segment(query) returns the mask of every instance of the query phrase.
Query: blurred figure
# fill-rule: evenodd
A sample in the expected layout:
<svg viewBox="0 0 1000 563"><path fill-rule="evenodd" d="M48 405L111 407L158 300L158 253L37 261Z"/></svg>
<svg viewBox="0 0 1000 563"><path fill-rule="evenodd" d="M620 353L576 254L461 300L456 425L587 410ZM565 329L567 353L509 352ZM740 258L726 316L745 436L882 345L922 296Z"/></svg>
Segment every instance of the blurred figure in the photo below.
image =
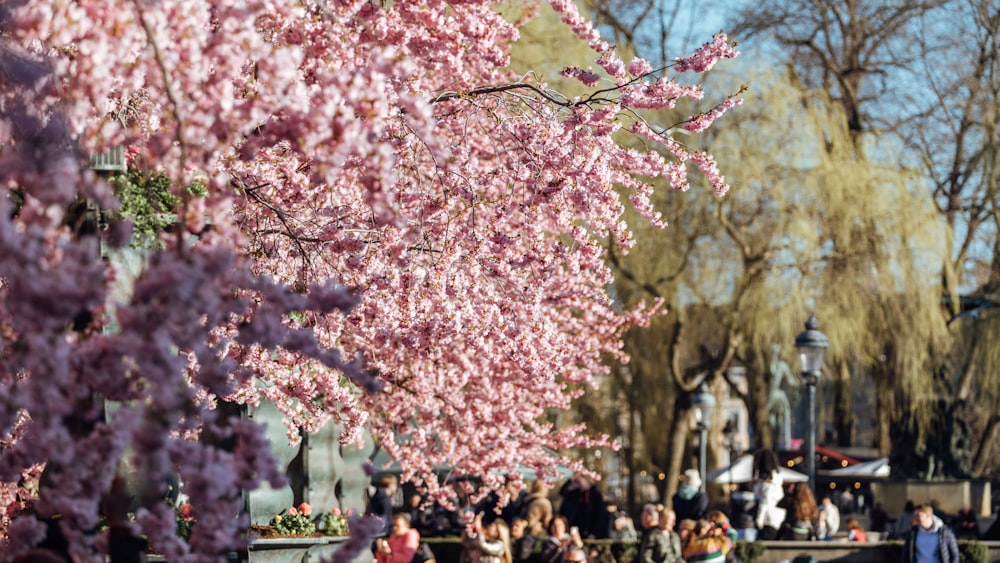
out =
<svg viewBox="0 0 1000 563"><path fill-rule="evenodd" d="M976 540L980 539L977 516L970 506L966 504L958 512L954 520L954 531L958 539L965 539Z"/></svg>
<svg viewBox="0 0 1000 563"><path fill-rule="evenodd" d="M567 563L585 563L588 561L586 553L583 548L575 545L570 545L566 551L563 561Z"/></svg>
<svg viewBox="0 0 1000 563"><path fill-rule="evenodd" d="M685 549L690 542L695 533L696 521L688 519L684 519L679 521L677 525L677 533L680 539L682 550Z"/></svg>
<svg viewBox="0 0 1000 563"><path fill-rule="evenodd" d="M365 511L365 516L376 516L380 518L382 522L382 530L380 535L385 536L389 534L392 526L393 504L393 498L396 493L398 486L398 479L393 475L385 475L379 479L376 486L376 490L367 504Z"/></svg>
<svg viewBox="0 0 1000 563"><path fill-rule="evenodd" d="M728 536L733 544L738 540L738 535L735 529L731 527L729 519L722 511L715 510L708 513L707 520L712 523L718 528L721 529L724 535Z"/></svg>
<svg viewBox="0 0 1000 563"><path fill-rule="evenodd" d="M406 505L404 509L410 517L410 526L416 530L423 537L432 535L434 515L434 511L432 506L425 505L423 496L419 493L413 492L407 499Z"/></svg>
<svg viewBox="0 0 1000 563"><path fill-rule="evenodd" d="M915 505L911 500L907 500L905 504L903 512L898 517L890 537L897 539L903 538L912 528L915 524Z"/></svg>
<svg viewBox="0 0 1000 563"><path fill-rule="evenodd" d="M856 518L847 519L848 541L861 542L867 542L867 537L865 532Z"/></svg>
<svg viewBox="0 0 1000 563"><path fill-rule="evenodd" d="M484 513L480 512L475 515L473 522L467 530L463 538L464 547L462 557L463 563L513 563L509 529L506 523L501 519L497 518L488 524L483 524Z"/></svg>
<svg viewBox="0 0 1000 563"><path fill-rule="evenodd" d="M525 519L527 524L526 533L539 539L544 538L553 516L553 507L548 497L549 489L542 480L536 480L529 486L529 493L523 503L522 515Z"/></svg>
<svg viewBox="0 0 1000 563"><path fill-rule="evenodd" d="M786 510L779 505L784 497L783 481L778 470L780 466L777 454L772 450L761 450L754 454L754 473L757 480L754 489L758 504L756 522L759 540L772 540L777 539L779 531L786 517Z"/></svg>
<svg viewBox="0 0 1000 563"><path fill-rule="evenodd" d="M807 483L800 482L793 485L790 494L786 499L786 516L784 530L781 539L802 541L816 538L815 529L815 523L818 518L818 509L813 495Z"/></svg>
<svg viewBox="0 0 1000 563"><path fill-rule="evenodd" d="M583 543L577 528L570 528L565 517L560 515L553 518L549 527L549 534L543 545L541 552L541 559L542 563L557 563L563 561L570 546L575 546L583 549Z"/></svg>
<svg viewBox="0 0 1000 563"><path fill-rule="evenodd" d="M540 544L536 554L536 545L543 540L526 533L527 527L527 521L521 517L516 517L511 524L510 533L513 563L539 563L541 551Z"/></svg>
<svg viewBox="0 0 1000 563"><path fill-rule="evenodd" d="M902 563L959 563L959 554L956 540L952 531L939 518L935 516L933 507L929 504L923 504L915 509L915 524L905 537L902 559Z"/></svg>
<svg viewBox="0 0 1000 563"><path fill-rule="evenodd" d="M402 512L393 516L391 523L391 532L387 538L376 538L375 543L376 548L375 554L377 563L411 563L420 545L420 534L410 526L409 513Z"/></svg>
<svg viewBox="0 0 1000 563"><path fill-rule="evenodd" d="M870 516L870 530L878 533L882 536L888 533L889 529L888 529L890 518L881 501L874 503L871 509Z"/></svg>
<svg viewBox="0 0 1000 563"><path fill-rule="evenodd" d="M633 521L623 510L619 510L616 502L610 500L607 504L607 510L609 514L610 527L607 537L611 539L623 541L638 541L638 535L635 529Z"/></svg>
<svg viewBox="0 0 1000 563"><path fill-rule="evenodd" d="M658 514L656 506L651 504L645 504L642 509L640 517L640 522L642 526L642 532L636 556L632 563L661 563L666 556L667 548L667 539L658 525Z"/></svg>
<svg viewBox="0 0 1000 563"><path fill-rule="evenodd" d="M740 485L738 490L732 492L730 496L730 506L732 518L732 524L736 531L740 540L752 542L757 540L757 529L755 519L757 508L757 499L753 492L749 483L744 483Z"/></svg>
<svg viewBox="0 0 1000 563"><path fill-rule="evenodd" d="M680 536L674 529L676 521L676 515L674 511L661 505L657 505L658 519L658 525L664 536L666 543L666 554L660 563L684 563L683 548Z"/></svg>
<svg viewBox="0 0 1000 563"><path fill-rule="evenodd" d="M700 489L702 485L702 480L698 471L694 469L689 469L683 472L681 485L673 496L672 501L672 507L676 514L678 519L688 519L697 520L705 517L708 507L708 498Z"/></svg>
<svg viewBox="0 0 1000 563"><path fill-rule="evenodd" d="M730 537L724 533L723 528L707 520L699 520L696 524L693 536L684 550L685 560L689 562L710 563L725 563L727 553L732 549L733 543Z"/></svg>
<svg viewBox="0 0 1000 563"><path fill-rule="evenodd" d="M840 505L841 511L845 514L852 514L855 509L855 503L854 496L849 486L848 485L841 494L840 501Z"/></svg>
<svg viewBox="0 0 1000 563"><path fill-rule="evenodd" d="M577 527L582 538L606 538L608 530L608 515L603 497L598 489L593 486L589 478L581 473L577 473L559 490L562 500L558 513L566 518L570 527Z"/></svg>
<svg viewBox="0 0 1000 563"><path fill-rule="evenodd" d="M817 530L817 535L820 540L830 540L839 531L840 523L840 514L839 510L833 502L829 495L823 495L821 503L818 509L819 510Z"/></svg>

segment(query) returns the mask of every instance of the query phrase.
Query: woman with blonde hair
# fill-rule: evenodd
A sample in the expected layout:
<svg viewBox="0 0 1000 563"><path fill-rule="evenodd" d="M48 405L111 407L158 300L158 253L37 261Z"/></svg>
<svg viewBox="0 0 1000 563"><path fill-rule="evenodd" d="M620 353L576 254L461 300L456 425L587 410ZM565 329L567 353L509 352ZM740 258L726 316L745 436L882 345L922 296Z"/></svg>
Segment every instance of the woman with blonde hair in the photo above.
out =
<svg viewBox="0 0 1000 563"><path fill-rule="evenodd" d="M462 542L465 546L461 559L463 563L513 563L509 526L503 520L498 518L489 524L484 526L482 522L483 513L479 512L475 517L473 522L467 530Z"/></svg>

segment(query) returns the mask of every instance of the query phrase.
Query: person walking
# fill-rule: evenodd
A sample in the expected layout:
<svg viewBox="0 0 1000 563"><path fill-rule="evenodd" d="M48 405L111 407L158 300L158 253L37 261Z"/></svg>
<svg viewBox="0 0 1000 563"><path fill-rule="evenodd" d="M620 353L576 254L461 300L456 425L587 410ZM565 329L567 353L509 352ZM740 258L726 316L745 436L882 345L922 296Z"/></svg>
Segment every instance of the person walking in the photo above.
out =
<svg viewBox="0 0 1000 563"><path fill-rule="evenodd" d="M915 524L910 531L906 534L902 556L902 563L959 563L959 555L956 538L952 530L934 515L933 507L929 504L922 504L915 510Z"/></svg>

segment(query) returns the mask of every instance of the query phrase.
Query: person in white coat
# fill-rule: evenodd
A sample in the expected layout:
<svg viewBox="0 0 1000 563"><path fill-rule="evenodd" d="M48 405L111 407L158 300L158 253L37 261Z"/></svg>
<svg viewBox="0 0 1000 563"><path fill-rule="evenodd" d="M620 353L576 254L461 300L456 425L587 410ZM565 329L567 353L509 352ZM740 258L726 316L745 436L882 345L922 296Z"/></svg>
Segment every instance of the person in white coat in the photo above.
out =
<svg viewBox="0 0 1000 563"><path fill-rule="evenodd" d="M829 495L825 495L822 500L819 508L818 537L823 540L830 540L839 531L840 521L840 511L832 501Z"/></svg>
<svg viewBox="0 0 1000 563"><path fill-rule="evenodd" d="M754 486L754 493L757 498L757 514L755 522L758 530L757 540L773 540L777 538L780 528L786 517L786 509L777 506L784 496L783 480L779 472L780 465L776 452L763 448L754 454L753 470L757 480Z"/></svg>

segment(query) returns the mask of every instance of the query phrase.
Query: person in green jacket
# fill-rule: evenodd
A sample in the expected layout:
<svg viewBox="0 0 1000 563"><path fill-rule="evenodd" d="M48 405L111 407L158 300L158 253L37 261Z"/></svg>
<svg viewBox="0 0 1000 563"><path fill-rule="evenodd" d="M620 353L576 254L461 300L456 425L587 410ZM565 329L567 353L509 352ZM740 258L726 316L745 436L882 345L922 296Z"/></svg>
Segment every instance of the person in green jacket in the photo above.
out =
<svg viewBox="0 0 1000 563"><path fill-rule="evenodd" d="M676 522L676 512L659 504L658 508L658 526L661 529L666 541L666 551L661 563L684 563L683 550L680 536L674 529Z"/></svg>
<svg viewBox="0 0 1000 563"><path fill-rule="evenodd" d="M643 529L637 554L632 563L662 563L666 557L667 549L667 538L658 525L659 521L657 507L652 504L645 504L642 510L640 520Z"/></svg>

